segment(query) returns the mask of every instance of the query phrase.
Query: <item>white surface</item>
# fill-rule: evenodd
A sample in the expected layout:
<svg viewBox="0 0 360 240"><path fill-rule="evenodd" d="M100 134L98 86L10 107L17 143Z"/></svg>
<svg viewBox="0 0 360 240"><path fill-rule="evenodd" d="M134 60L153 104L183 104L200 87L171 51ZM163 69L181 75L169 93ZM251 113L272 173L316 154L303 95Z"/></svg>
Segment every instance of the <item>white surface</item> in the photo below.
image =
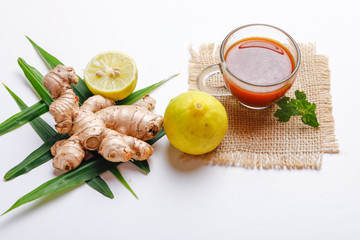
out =
<svg viewBox="0 0 360 240"><path fill-rule="evenodd" d="M189 46L205 42L221 42L228 32L241 25L258 22L271 24L287 30L298 42L316 42L318 53L329 56L330 61L334 115L341 153L337 155L325 155L321 170L251 170L233 167L206 166L182 163L176 160L180 153L170 145L166 136L155 145L155 152L150 161L151 172L147 177L130 164L124 164L120 169L138 196L138 201L109 173L102 175L108 182L115 196L113 200L107 199L85 185L25 205L5 215L0 217L0 239L104 239L108 237L130 239L360 239L360 206L359 109L360 103L358 91L360 87L359 14L360 6L358 1L238 1L156 1L67 1L0 1L0 51L1 81L7 85L29 105L36 103L38 99L27 83L16 61L19 56L45 74L46 68L24 35L26 35L67 64L73 66L80 75L91 57L101 51L116 49L125 52L133 57L137 63L139 71L138 90L181 70L181 75L152 93L158 101L156 112L162 114L171 98L187 90ZM14 131L0 137L1 161L0 176L43 143L30 126L26 125ZM55 175L50 162L23 176L8 182L0 180L0 212L4 212L20 197ZM18 111L17 106L1 85L0 90L0 123ZM54 123L50 114L43 115L49 124Z"/></svg>

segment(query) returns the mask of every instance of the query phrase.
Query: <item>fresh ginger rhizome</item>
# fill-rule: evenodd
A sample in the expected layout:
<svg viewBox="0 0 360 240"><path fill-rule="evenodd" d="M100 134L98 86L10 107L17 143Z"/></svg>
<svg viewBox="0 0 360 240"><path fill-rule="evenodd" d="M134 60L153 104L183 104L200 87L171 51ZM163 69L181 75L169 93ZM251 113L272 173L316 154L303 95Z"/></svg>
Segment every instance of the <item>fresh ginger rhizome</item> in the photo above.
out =
<svg viewBox="0 0 360 240"><path fill-rule="evenodd" d="M86 154L86 150L93 151L97 151L106 159L113 162L124 162L131 159L138 160L145 160L152 155L153 151L152 147L144 141L154 138L162 127L163 117L152 112L155 107L155 100L148 95L144 97L142 101L134 105L129 105L115 106L113 101L98 95L93 96L89 98L79 108L79 99L74 93L70 85L72 82L76 86L78 79L73 68L59 65L53 69L44 77L43 82L45 87L50 93L52 98L56 100L50 105L49 110L54 117L56 124L55 128L60 133L65 134L69 134L70 138L56 142L50 151L54 157L53 164L55 168L69 171L79 166Z"/></svg>

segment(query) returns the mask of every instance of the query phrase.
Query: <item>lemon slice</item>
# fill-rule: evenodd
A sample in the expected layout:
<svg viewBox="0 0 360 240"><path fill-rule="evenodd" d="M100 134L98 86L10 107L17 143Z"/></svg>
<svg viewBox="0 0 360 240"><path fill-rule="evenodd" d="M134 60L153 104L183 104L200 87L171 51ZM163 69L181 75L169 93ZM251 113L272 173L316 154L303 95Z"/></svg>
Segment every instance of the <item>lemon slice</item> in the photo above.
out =
<svg viewBox="0 0 360 240"><path fill-rule="evenodd" d="M99 54L92 58L84 70L84 79L87 86L92 93L96 95L101 95L115 101L124 99L134 91L137 81L137 68L133 59L129 56L121 52L115 51L107 51Z"/></svg>

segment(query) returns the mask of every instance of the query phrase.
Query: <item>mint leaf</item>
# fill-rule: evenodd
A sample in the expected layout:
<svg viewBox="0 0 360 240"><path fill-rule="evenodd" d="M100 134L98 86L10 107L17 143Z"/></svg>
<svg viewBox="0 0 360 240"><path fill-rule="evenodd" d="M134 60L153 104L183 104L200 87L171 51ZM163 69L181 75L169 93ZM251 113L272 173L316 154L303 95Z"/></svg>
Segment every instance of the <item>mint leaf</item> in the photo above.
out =
<svg viewBox="0 0 360 240"><path fill-rule="evenodd" d="M314 103L312 103L310 107L309 107L307 111L311 112L315 112L316 108L316 104Z"/></svg>
<svg viewBox="0 0 360 240"><path fill-rule="evenodd" d="M279 109L275 112L274 116L279 118L277 119L281 122L288 122L290 119L291 115L287 112L281 109Z"/></svg>
<svg viewBox="0 0 360 240"><path fill-rule="evenodd" d="M305 93L298 90L295 91L295 96L297 100L306 100L306 94Z"/></svg>
<svg viewBox="0 0 360 240"><path fill-rule="evenodd" d="M319 123L318 123L316 115L310 114L304 114L301 118L302 122L310 126L314 127L318 127L319 125Z"/></svg>
<svg viewBox="0 0 360 240"><path fill-rule="evenodd" d="M280 122L287 122L293 116L297 116L297 115L301 116L302 122L312 127L318 127L319 125L315 112L316 108L316 104L310 102L306 100L306 94L296 89L295 94L296 99L291 99L288 97L284 97L280 99L276 102L279 108L275 113L274 116L277 117Z"/></svg>
<svg viewBox="0 0 360 240"><path fill-rule="evenodd" d="M278 106L281 107L282 107L287 105L287 102L291 99L288 97L284 97L282 98L277 101Z"/></svg>

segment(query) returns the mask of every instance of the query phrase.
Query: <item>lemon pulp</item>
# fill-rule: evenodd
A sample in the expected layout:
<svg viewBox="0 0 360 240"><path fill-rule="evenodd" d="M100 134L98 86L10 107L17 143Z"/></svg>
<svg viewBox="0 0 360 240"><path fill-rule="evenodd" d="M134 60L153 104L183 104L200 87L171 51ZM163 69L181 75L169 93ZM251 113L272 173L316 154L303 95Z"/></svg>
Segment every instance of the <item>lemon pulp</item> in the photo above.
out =
<svg viewBox="0 0 360 240"><path fill-rule="evenodd" d="M87 86L93 94L98 94L115 101L124 99L134 91L137 81L137 73L138 73L136 65L133 59L129 56L121 52L115 51L107 51L99 54L92 58L84 70L84 79Z"/></svg>

